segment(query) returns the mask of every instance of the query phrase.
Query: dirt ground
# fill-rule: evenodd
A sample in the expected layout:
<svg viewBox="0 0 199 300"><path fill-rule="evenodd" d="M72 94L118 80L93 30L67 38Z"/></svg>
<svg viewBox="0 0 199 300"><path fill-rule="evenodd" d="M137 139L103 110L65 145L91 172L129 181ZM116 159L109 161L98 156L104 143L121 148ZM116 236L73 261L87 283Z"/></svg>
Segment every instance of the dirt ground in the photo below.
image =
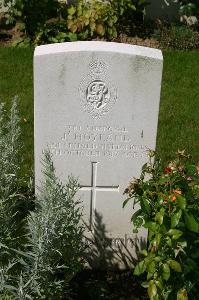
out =
<svg viewBox="0 0 199 300"><path fill-rule="evenodd" d="M141 281L138 277L134 276L132 270L112 272L84 270L77 275L72 281L70 285L71 292L71 296L73 300L102 300L100 299L109 300L144 300L148 299L146 289L141 287ZM66 296L64 299L68 299Z"/></svg>

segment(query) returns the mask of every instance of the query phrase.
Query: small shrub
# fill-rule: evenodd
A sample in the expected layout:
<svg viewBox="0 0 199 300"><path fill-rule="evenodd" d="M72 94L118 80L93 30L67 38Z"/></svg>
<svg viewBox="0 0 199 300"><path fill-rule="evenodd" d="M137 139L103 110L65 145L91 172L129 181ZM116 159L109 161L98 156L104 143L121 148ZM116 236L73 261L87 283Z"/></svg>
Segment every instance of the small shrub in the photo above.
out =
<svg viewBox="0 0 199 300"><path fill-rule="evenodd" d="M0 165L1 169L0 178L0 290L0 299L44 299L54 300L61 299L65 288L67 292L67 285L71 279L81 269L81 257L83 249L83 231L84 229L81 223L82 208L78 200L73 200L78 189L78 184L75 179L69 178L68 182L64 186L56 177L52 159L48 151L44 153L43 166L43 182L36 198L32 193L32 185L26 182L26 193L21 194L24 187L24 181L22 190L21 186L22 182L19 177L20 165L21 164L20 155L21 144L20 139L20 118L18 117L17 104L14 100L9 117L2 104L0 108ZM30 194L32 206L26 208L27 204L30 200Z"/></svg>
<svg viewBox="0 0 199 300"><path fill-rule="evenodd" d="M180 2L180 10L179 12L181 16L194 17L192 16L196 17L196 20L199 16L199 4L198 0L182 0L178 1Z"/></svg>
<svg viewBox="0 0 199 300"><path fill-rule="evenodd" d="M199 45L199 34L191 28L184 25L176 26L177 25L173 25L169 27L164 27L159 29L154 33L154 37L158 40L163 48L171 48L181 50L187 50L196 49Z"/></svg>
<svg viewBox="0 0 199 300"><path fill-rule="evenodd" d="M147 249L142 250L141 254L144 258L138 263L134 270L134 275L139 275L143 273L147 273L146 282L143 282L143 287L147 287L150 300L167 299L187 300L188 296L192 299L197 299L197 293L199 286L199 251L198 247L199 243L199 166L192 163L189 156L185 155L184 151L178 151L177 159L162 169L159 159L153 160L154 151L149 151L150 158L149 162L143 166L141 175L139 179L133 179L129 186L125 192L129 197L124 203L124 207L130 199L134 199L134 204L139 204L140 208L132 217L135 233L142 225L148 229L148 244Z"/></svg>
<svg viewBox="0 0 199 300"><path fill-rule="evenodd" d="M103 2L99 0L89 1L91 2L86 2L83 0L79 0L77 5L73 5L69 7L68 12L68 17L67 22L68 30L72 32L73 34L77 34L79 39L83 40L88 38L92 38L98 36L102 37L113 38L117 36L116 24L118 19L116 13L112 9L112 5L108 2Z"/></svg>
<svg viewBox="0 0 199 300"><path fill-rule="evenodd" d="M58 18L58 22L61 17L62 6L63 7L57 0L23 0L23 4L22 17L25 25L25 29L28 36L34 37L37 32L43 27L47 20L51 19L52 18Z"/></svg>
<svg viewBox="0 0 199 300"><path fill-rule="evenodd" d="M135 13L144 13L144 9L146 5L146 1L119 0L111 1L105 1L95 0L91 1L79 0L76 5L71 5L68 9L68 15L67 22L68 30L77 35L80 40L89 39L99 37L109 39L113 39L117 37L118 33L121 29L121 25L123 27L133 22L133 17Z"/></svg>
<svg viewBox="0 0 199 300"><path fill-rule="evenodd" d="M77 39L77 35L72 33L73 32L68 32L65 22L60 22L54 21L56 22L47 22L36 34L34 40L34 44L37 45L52 43L57 43L69 41L76 41Z"/></svg>
<svg viewBox="0 0 199 300"><path fill-rule="evenodd" d="M146 0L139 1L137 0L106 0L108 1L95 0L91 1L81 0L74 1L73 5L69 5L63 0L10 0L12 1L5 0L8 7L7 18L7 22L14 24L17 20L21 25L20 26L23 36L15 42L15 45L25 47L33 41L36 45L48 43L70 41L98 38L103 38L111 40L117 37L118 33L130 28L134 28L136 17L139 16L142 20L145 8L148 3Z"/></svg>
<svg viewBox="0 0 199 300"><path fill-rule="evenodd" d="M18 115L16 99L14 99L10 114L6 114L6 111L4 105L0 103L0 170L1 168L0 177L0 244L5 244L9 247L19 246L20 238L16 236L20 226L21 221L23 221L19 219L19 213L17 208L19 204L22 199L22 195L20 193L20 181L19 176L21 160L20 155L21 146L20 135L21 132L19 124L20 124L20 120ZM6 261L10 258L9 253L1 252L0 257L0 261Z"/></svg>
<svg viewBox="0 0 199 300"><path fill-rule="evenodd" d="M30 278L33 284L35 279L39 300L42 295L46 299L60 299L63 293L63 289L81 268L81 258L83 251L83 247L82 243L83 237L83 226L80 225L80 220L82 215L82 211L78 201L73 200L78 189L77 181L70 177L66 186L59 182L55 175L55 170L49 153L45 152L43 162L44 166L43 170L44 178L43 184L35 201L35 209L28 218L29 244L32 258L29 271L27 275L26 284Z"/></svg>

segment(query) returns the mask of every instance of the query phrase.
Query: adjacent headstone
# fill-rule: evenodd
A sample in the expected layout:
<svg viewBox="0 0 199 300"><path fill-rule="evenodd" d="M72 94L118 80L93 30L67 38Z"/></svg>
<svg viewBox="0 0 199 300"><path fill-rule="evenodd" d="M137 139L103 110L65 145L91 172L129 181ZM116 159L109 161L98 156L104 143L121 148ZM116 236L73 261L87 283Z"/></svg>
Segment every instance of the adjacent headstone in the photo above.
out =
<svg viewBox="0 0 199 300"><path fill-rule="evenodd" d="M170 21L179 21L180 17L179 11L180 9L180 1L170 0L151 0L149 5L146 6L146 19L150 19L157 20L157 19Z"/></svg>
<svg viewBox="0 0 199 300"><path fill-rule="evenodd" d="M62 180L66 180L68 175L72 174L77 177L81 186L79 193L84 205L84 219L87 223L89 228L103 231L104 235L111 239L113 248L127 247L134 254L135 250L132 242L132 226L130 220L134 209L131 204L122 210L123 193L129 182L134 177L139 177L142 165L147 161L147 148L155 149L162 71L162 52L158 50L125 44L102 42L75 42L40 46L35 49L34 66L35 121L35 170L36 184L39 184L41 177L41 163L42 151L48 147L53 155L57 176ZM146 230L139 233L138 237L146 239Z"/></svg>

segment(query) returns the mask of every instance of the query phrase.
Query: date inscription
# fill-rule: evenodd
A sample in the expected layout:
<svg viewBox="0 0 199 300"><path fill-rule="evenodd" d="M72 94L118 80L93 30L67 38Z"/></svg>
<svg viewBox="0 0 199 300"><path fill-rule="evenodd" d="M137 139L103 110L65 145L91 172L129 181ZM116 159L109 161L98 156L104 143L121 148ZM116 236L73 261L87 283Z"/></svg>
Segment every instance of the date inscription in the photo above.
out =
<svg viewBox="0 0 199 300"><path fill-rule="evenodd" d="M54 142L49 145L50 150L53 155L58 156L65 156L92 157L105 157L111 159L118 157L139 159L147 156L147 150L145 145L141 145L135 144L131 137L129 135L127 130L125 126L100 126L78 125L66 125L63 133L60 137L58 142Z"/></svg>

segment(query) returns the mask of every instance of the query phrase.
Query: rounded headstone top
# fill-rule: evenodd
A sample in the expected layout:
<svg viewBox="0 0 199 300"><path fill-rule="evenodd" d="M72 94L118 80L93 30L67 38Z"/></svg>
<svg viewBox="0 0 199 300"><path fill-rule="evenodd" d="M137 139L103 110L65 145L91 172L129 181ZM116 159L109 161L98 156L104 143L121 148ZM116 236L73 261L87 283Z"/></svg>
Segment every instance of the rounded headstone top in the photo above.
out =
<svg viewBox="0 0 199 300"><path fill-rule="evenodd" d="M37 56L53 54L57 53L72 52L93 52L91 51L100 52L106 52L119 53L129 55L136 55L154 58L155 59L161 60L163 59L161 50L151 48L121 43L110 42L92 41L80 41L76 42L71 42L59 43L44 45L36 47L34 55Z"/></svg>

